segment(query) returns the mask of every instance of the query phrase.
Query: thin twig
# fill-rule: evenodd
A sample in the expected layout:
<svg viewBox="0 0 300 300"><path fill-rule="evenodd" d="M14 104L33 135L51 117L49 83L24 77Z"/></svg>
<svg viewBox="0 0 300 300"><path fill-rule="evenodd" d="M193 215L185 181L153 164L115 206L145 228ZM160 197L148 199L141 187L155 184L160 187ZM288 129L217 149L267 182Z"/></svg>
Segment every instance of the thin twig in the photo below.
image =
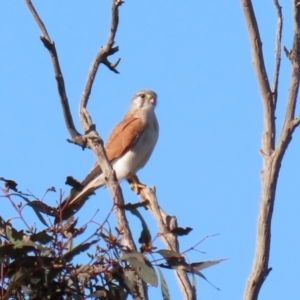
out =
<svg viewBox="0 0 300 300"><path fill-rule="evenodd" d="M290 58L292 66L292 72L289 92L286 112L285 119L284 123L285 123L284 127L290 127L290 123L295 117L295 111L297 98L298 94L299 84L299 79L300 57L300 16L299 5L297 0L293 0L293 9L294 31L294 37L292 50L290 52Z"/></svg>
<svg viewBox="0 0 300 300"><path fill-rule="evenodd" d="M31 0L25 0L25 1L37 24L41 30L42 34L40 38L44 45L48 50L51 58L56 80L62 108L66 126L72 138L80 136L78 132L75 127L71 113L66 92L64 80L63 75L61 71L57 53L55 47L55 43L51 41L45 26L34 7Z"/></svg>
<svg viewBox="0 0 300 300"><path fill-rule="evenodd" d="M112 63L108 61L108 56L112 55L120 49L117 47L113 47L119 21L119 7L122 5L123 1L119 0L112 0L112 12L110 32L108 39L105 45L101 47L96 56L90 68L84 90L81 97L80 106L80 111L81 123L84 124L84 130L88 131L92 125L92 121L89 115L86 114L86 108L89 97L91 93L93 83L99 67L101 63L105 64L109 69L116 73L119 73L116 68L120 61L119 57L116 62Z"/></svg>
<svg viewBox="0 0 300 300"><path fill-rule="evenodd" d="M275 141L275 124L273 104L273 98L266 70L265 65L262 48L262 44L256 18L251 0L241 0L241 2L246 22L250 39L252 53L253 63L261 94L263 102L264 124L264 131L263 136L264 142L263 149L262 149L265 154L270 155L274 149Z"/></svg>
<svg viewBox="0 0 300 300"><path fill-rule="evenodd" d="M275 51L275 67L273 81L272 89L273 95L273 100L274 108L276 108L278 93L278 87L279 77L281 62L281 49L282 29L283 25L282 18L282 9L280 5L278 0L272 0L274 1L274 5L276 9L277 15L277 30L276 34Z"/></svg>
<svg viewBox="0 0 300 300"><path fill-rule="evenodd" d="M50 42L51 42L51 40L49 36L45 26L38 14L30 0L25 0L26 3L34 18L42 32L43 36Z"/></svg>

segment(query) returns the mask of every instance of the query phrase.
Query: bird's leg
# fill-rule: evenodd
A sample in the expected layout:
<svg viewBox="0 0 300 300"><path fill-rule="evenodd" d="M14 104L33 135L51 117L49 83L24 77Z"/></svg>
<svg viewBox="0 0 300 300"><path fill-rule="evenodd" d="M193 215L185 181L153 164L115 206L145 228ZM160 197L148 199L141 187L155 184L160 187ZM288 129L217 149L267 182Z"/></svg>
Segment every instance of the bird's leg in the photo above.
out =
<svg viewBox="0 0 300 300"><path fill-rule="evenodd" d="M137 194L139 194L144 187L145 189L146 185L142 183L141 183L136 175L134 175L127 179L127 180L130 185L131 189Z"/></svg>

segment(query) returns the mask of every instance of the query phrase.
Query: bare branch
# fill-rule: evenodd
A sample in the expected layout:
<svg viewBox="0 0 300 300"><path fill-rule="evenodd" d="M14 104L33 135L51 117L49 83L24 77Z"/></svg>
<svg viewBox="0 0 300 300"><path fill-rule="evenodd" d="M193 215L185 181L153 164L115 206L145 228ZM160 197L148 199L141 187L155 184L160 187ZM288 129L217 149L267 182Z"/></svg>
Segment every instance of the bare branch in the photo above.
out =
<svg viewBox="0 0 300 300"><path fill-rule="evenodd" d="M25 0L26 3L29 9L38 25L41 30L42 33L45 38L50 42L52 42L51 41L45 26L41 19L40 18L33 5L31 2L31 0Z"/></svg>
<svg viewBox="0 0 300 300"><path fill-rule="evenodd" d="M44 45L48 50L51 58L56 80L57 82L57 86L60 98L61 105L63 110L64 119L68 130L72 138L74 138L81 135L77 131L74 124L69 105L65 87L64 80L60 67L58 58L54 42L52 42L49 36L44 24L40 18L33 5L31 0L25 0L26 3L33 16L41 30L43 35L40 38Z"/></svg>
<svg viewBox="0 0 300 300"><path fill-rule="evenodd" d="M244 296L244 300L253 300L257 299L260 290L271 269L269 266L269 262L271 239L271 224L275 199L278 177L283 157L292 137L293 132L300 122L300 118L294 119L299 83L300 49L300 16L297 1L293 0L294 6L294 39L292 51L289 51L284 47L285 52L292 64L292 69L291 80L284 121L278 142L275 149L273 144L275 139L275 109L277 98L278 81L280 65L280 51L282 24L281 8L279 4L278 0L274 0L274 4L277 12L278 19L276 45L276 56L274 80L273 84L274 100L273 105L269 104L267 108L264 112L264 134L262 139L263 169L261 173L262 181L262 186L260 204L257 227L257 238L253 266L249 277L247 283ZM245 1L241 0L244 10L245 17L248 23L253 25L248 25L248 29L251 42L252 53L254 61L258 58L259 62L255 65L264 65L263 57L256 54L256 43L255 39L259 36L251 0ZM266 108L265 87L261 81L261 75L257 71L257 77L260 85L260 89L263 99L265 109ZM252 32L255 27L255 33Z"/></svg>
<svg viewBox="0 0 300 300"><path fill-rule="evenodd" d="M91 93L92 87L96 74L101 63L105 65L111 70L116 73L119 73L116 68L120 61L119 57L115 63L109 63L108 56L112 55L120 49L117 47L113 47L116 33L118 27L119 17L119 12L118 8L122 5L123 1L121 0L112 0L112 12L110 32L108 39L106 43L98 52L90 68L88 75L87 81L81 98L80 105L80 114L82 126L84 123L84 130L87 132L92 124L92 121L86 113L85 109L87 105L88 100Z"/></svg>
<svg viewBox="0 0 300 300"><path fill-rule="evenodd" d="M292 72L289 92L286 112L284 124L284 128L286 129L290 127L291 123L295 116L295 111L297 98L299 87L299 79L300 57L300 15L298 2L297 0L293 0L294 7L293 8L294 30L294 37L292 50L290 51L289 55L292 66Z"/></svg>
<svg viewBox="0 0 300 300"><path fill-rule="evenodd" d="M87 145L94 153L96 155L97 161L102 171L105 176L105 180L113 201L115 205L115 213L118 225L119 230L123 232L122 238L125 246L132 250L137 250L130 228L129 223L126 216L125 210L121 208L125 203L121 188L120 187L113 169L107 158L103 145L103 143L96 131L92 131L91 133L87 135ZM143 285L143 289L139 292L143 293L142 298L146 300L148 299L147 290L147 285L145 284L139 279L141 284ZM141 299L138 296L137 299Z"/></svg>
<svg viewBox="0 0 300 300"><path fill-rule="evenodd" d="M104 149L102 140L96 131L91 117L86 108L96 74L101 63L105 64L109 69L117 73L116 67L120 61L120 58L114 63L108 62L108 57L118 51L118 47L113 47L115 37L118 26L119 16L119 8L124 1L118 0L112 0L112 12L110 33L106 45L103 46L97 54L89 71L88 78L80 102L80 116L81 124L85 132L89 134L86 135L86 144L95 154L97 158L97 161L105 177L106 184L110 192L113 201L116 205L115 213L118 224L118 228L123 231L123 243L130 249L135 250L137 249L133 239L129 224L124 210L119 208L120 207L124 206L125 202L123 196L122 191L116 178L114 170L108 160ZM147 285L140 280L140 284L142 284L144 288L140 291L143 299L148 299L147 290Z"/></svg>
<svg viewBox="0 0 300 300"><path fill-rule="evenodd" d="M292 126L295 128L299 126L300 122L300 117L295 118L292 122Z"/></svg>
<svg viewBox="0 0 300 300"><path fill-rule="evenodd" d="M273 98L272 92L270 88L269 80L267 74L265 66L262 48L262 44L260 36L259 30L256 19L251 0L241 0L241 2L246 22L250 39L252 54L253 61L254 67L258 81L263 103L264 123L264 129L263 138L264 140L262 149L264 153L270 155L274 149L275 143L275 126Z"/></svg>
<svg viewBox="0 0 300 300"><path fill-rule="evenodd" d="M280 5L279 4L278 0L273 0L276 9L277 15L277 30L276 34L275 51L275 67L273 81L272 89L273 95L273 100L274 108L276 108L278 93L278 88L279 76L281 61L281 49L282 29L283 25L282 18L282 9Z"/></svg>
<svg viewBox="0 0 300 300"><path fill-rule="evenodd" d="M84 137L79 136L77 132L75 136L71 134L71 136L76 138L72 142L76 144L82 144L83 139L85 144L93 150L97 157L102 170L105 175L110 192L115 204L124 205L124 200L113 170L107 159L102 143L102 141L95 129L95 127L90 122L87 128L91 131ZM44 35L41 38L45 46L50 52L56 77L58 84L58 88L61 99L64 104L64 113L68 111L68 116L72 119L66 95L63 77L60 70L58 59L54 43L52 43L44 25L33 6L30 0L25 0L29 8L42 31ZM113 1L111 28L109 38L106 45L101 49L92 65L97 66L89 75L94 78L100 63L108 64L107 60L107 56L115 53L118 49L117 47L113 48L112 47L117 29L118 21L118 8L122 3L122 1ZM124 235L126 238L128 247L136 250L130 230L127 232L129 228L128 223L124 215L122 210L117 209L120 216L118 220L122 223L118 225L125 231ZM91 120L88 112L84 109L83 111L84 119ZM90 92L93 81L88 81L88 88ZM85 105L88 104L86 100ZM105 51L101 50L106 49Z"/></svg>
<svg viewBox="0 0 300 300"><path fill-rule="evenodd" d="M136 248L124 210L117 208L125 204L122 192L116 179L115 173L107 159L102 141L95 129L90 116L86 109L87 101L91 91L92 85L100 63L104 64L117 73L116 67L120 60L119 59L113 64L108 61L107 57L118 51L118 47L113 48L114 40L118 24L118 9L122 2L121 0L113 0L111 27L109 37L106 45L98 53L91 68L86 86L81 103L80 115L83 127L87 134L82 137L75 128L69 106L65 88L63 76L61 72L55 45L51 40L44 25L33 6L30 0L25 0L43 34L41 39L50 54L58 86L58 88L65 119L68 129L72 138L71 142L78 145L91 148L95 154L105 177L107 185L114 203L118 204L116 210L116 217L118 222L118 226L123 232L123 239L124 243L128 248L137 250ZM144 299L148 299L146 284L143 288L144 295L142 295Z"/></svg>
<svg viewBox="0 0 300 300"><path fill-rule="evenodd" d="M179 253L180 251L177 236L171 233L171 230L178 227L176 217L174 216L167 215L159 205L156 196L155 189L147 187L142 189L140 195L141 200L144 201L148 200L151 203L148 207L157 222L159 229L160 233L160 237L168 249ZM184 299L188 300L192 299L196 299L195 295L187 274L182 270L178 269L175 273L181 290L183 294Z"/></svg>

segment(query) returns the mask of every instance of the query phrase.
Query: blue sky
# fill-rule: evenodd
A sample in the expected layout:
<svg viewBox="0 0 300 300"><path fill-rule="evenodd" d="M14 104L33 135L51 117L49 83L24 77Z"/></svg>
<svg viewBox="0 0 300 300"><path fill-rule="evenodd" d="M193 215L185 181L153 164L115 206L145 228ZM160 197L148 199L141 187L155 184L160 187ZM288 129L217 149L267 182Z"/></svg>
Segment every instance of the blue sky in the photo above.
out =
<svg viewBox="0 0 300 300"><path fill-rule="evenodd" d="M221 258L230 259L203 272L222 291L217 291L201 279L197 279L198 294L200 299L241 299L253 259L260 188L261 157L259 153L262 128L261 100L252 64L248 35L239 1L151 1L128 1L120 8L120 24L116 39L120 51L111 59L122 58L117 76L102 65L94 84L88 108L101 136L105 139L115 124L120 121L127 109L132 95L141 88L154 89L158 95L157 115L160 126L160 137L156 148L146 167L139 172L140 179L148 185L155 185L160 205L169 215L176 215L180 226L195 228L189 235L180 239L181 251L186 250L207 235L217 233L221 234L203 242L198 249L207 253L189 252L191 262ZM48 187L53 186L66 192L70 189L64 183L66 176L71 175L78 179L83 178L91 168L95 160L93 153L67 143L68 133L65 127L49 55L39 39L40 32L24 3L20 1L0 1L0 20L1 51L0 62L1 136L0 175L18 181L20 190L28 189L40 198ZM79 101L91 62L100 46L104 44L108 35L110 16L110 1L53 1L36 1L35 6L46 25L51 38L55 41L66 85L67 93L77 128L81 130L78 118ZM298 128L283 161L277 192L273 223L270 265L273 269L260 291L260 299L299 299L299 210L299 143L300 137ZM274 62L274 48L276 17L271 1L255 0L254 4L261 31L268 73L272 78ZM105 216L112 206L107 189L102 189L89 201L79 214L81 223L85 223L96 209L100 207L99 220ZM290 68L289 62L283 54L277 117L277 123L280 128L288 91ZM292 16L291 5L282 1L284 20L283 45L290 49L292 43ZM165 271L172 299L181 299L175 278L170 270ZM16 215L7 200L1 199L1 216L7 219ZM126 202L139 201L124 181L122 185ZM148 210L143 212L154 236L158 229ZM55 206L59 193L47 195L46 202ZM152 299L160 298L160 289L150 288ZM28 207L26 213L29 219L33 215ZM138 224L130 215L131 224ZM141 229L137 225L136 238Z"/></svg>

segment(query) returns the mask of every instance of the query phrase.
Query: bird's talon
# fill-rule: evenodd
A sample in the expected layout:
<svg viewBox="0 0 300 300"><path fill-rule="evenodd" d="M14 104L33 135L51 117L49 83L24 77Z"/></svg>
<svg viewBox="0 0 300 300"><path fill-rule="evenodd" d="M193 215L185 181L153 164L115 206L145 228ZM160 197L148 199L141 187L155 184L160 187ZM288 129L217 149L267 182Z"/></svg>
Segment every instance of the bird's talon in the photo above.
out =
<svg viewBox="0 0 300 300"><path fill-rule="evenodd" d="M133 191L137 194L140 194L141 190L146 187L146 185L141 183L131 183L130 186Z"/></svg>
<svg viewBox="0 0 300 300"><path fill-rule="evenodd" d="M140 194L141 190L145 188L146 186L145 184L141 183L137 177L138 176L132 176L132 177L128 179L128 181L132 190L137 194Z"/></svg>

